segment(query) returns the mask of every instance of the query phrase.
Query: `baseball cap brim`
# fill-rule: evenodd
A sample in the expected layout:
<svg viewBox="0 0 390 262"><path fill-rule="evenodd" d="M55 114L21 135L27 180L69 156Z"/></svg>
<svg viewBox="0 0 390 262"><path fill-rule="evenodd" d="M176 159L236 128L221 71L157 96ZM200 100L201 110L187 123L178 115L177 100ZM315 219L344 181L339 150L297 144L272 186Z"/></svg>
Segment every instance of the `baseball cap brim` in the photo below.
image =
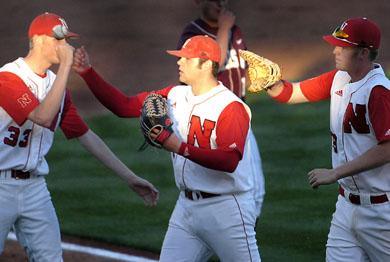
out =
<svg viewBox="0 0 390 262"><path fill-rule="evenodd" d="M68 34L67 32L66 38L78 38L81 36L79 34L72 32L68 31Z"/></svg>
<svg viewBox="0 0 390 262"><path fill-rule="evenodd" d="M354 47L357 46L353 44L345 41L343 41L337 38L332 35L325 35L327 36L323 36L323 39L332 45L336 46L345 47Z"/></svg>
<svg viewBox="0 0 390 262"><path fill-rule="evenodd" d="M195 56L192 56L187 52L184 50L167 50L166 52L171 55L178 57L192 58Z"/></svg>

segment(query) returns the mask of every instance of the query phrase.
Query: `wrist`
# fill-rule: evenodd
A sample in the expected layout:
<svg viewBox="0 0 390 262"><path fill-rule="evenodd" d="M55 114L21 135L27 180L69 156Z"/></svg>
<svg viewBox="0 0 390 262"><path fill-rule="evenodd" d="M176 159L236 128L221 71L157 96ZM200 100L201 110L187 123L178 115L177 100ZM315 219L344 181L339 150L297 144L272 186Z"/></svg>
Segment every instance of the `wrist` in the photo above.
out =
<svg viewBox="0 0 390 262"><path fill-rule="evenodd" d="M180 148L181 144L181 143L177 137L174 133L170 133L169 137L165 139L165 140L162 145L167 151L175 153L179 153Z"/></svg>
<svg viewBox="0 0 390 262"><path fill-rule="evenodd" d="M127 173L127 176L126 174L125 180L128 182L126 183L133 184L139 179L135 174L131 173Z"/></svg>
<svg viewBox="0 0 390 262"><path fill-rule="evenodd" d="M186 151L188 151L187 144L183 142L180 144L177 154L178 153L180 155L184 156Z"/></svg>
<svg viewBox="0 0 390 262"><path fill-rule="evenodd" d="M172 148L171 152L178 154L180 150L181 146L182 143L177 139L175 140L178 142L174 143L174 144Z"/></svg>
<svg viewBox="0 0 390 262"><path fill-rule="evenodd" d="M62 63L61 62L58 68L57 75L61 74L63 73L68 74L70 73L72 64Z"/></svg>
<svg viewBox="0 0 390 262"><path fill-rule="evenodd" d="M346 176L342 174L344 173L339 169L341 168L335 168L337 169L333 169L333 175L336 181L344 177Z"/></svg>
<svg viewBox="0 0 390 262"><path fill-rule="evenodd" d="M233 25L220 24L222 25L218 25L218 33L227 33L231 30L232 26Z"/></svg>
<svg viewBox="0 0 390 262"><path fill-rule="evenodd" d="M70 67L73 65L73 56L71 57L63 58L62 60L60 57L59 66L63 66Z"/></svg>
<svg viewBox="0 0 390 262"><path fill-rule="evenodd" d="M281 87L281 91L278 95L274 96L271 95L272 98L282 103L287 103L290 99L292 95L293 91L293 87L291 83L287 81L281 80L282 85ZM271 92L275 90L272 89L274 88L272 87L267 90L267 91Z"/></svg>
<svg viewBox="0 0 390 262"><path fill-rule="evenodd" d="M81 76L82 76L86 75L90 72L92 71L92 67L91 65L87 65L89 66L85 68L79 72L77 73Z"/></svg>

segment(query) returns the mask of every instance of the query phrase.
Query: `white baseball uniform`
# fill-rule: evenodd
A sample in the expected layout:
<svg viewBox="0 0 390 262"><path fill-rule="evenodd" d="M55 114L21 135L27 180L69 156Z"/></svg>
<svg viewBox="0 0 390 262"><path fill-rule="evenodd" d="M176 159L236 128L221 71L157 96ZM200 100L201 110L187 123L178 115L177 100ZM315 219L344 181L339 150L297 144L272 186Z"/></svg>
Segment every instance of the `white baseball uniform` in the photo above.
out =
<svg viewBox="0 0 390 262"><path fill-rule="evenodd" d="M368 73L364 78L356 82L350 83L351 79L347 72L341 71L333 71L312 79L301 82L301 89L304 95L311 101L319 100L331 97L330 128L333 142L332 159L333 169L355 159L374 146L390 139L390 83L379 64L375 64L375 68ZM327 261L390 261L390 163L385 165L363 172L339 180L340 192L331 224L327 245Z"/></svg>
<svg viewBox="0 0 390 262"><path fill-rule="evenodd" d="M251 167L253 150L249 142L250 110L241 100L221 84L206 93L198 96L194 96L190 86L179 85L155 91L167 97L175 134L183 141L179 154L172 154L172 159L176 184L181 191L169 223L169 227L164 240L160 261L205 261L214 253L223 261L260 261L254 228L257 215L257 210L254 192L257 174ZM132 97L128 97L104 81L94 70L90 69L81 75L100 102L117 115L123 117L139 117L143 99L147 96L146 92ZM209 157L210 152L223 151L239 152L241 159L235 169L230 172L220 170L231 163L224 163L222 159ZM203 160L192 160L197 150L203 153L197 155ZM246 116L247 126L237 126ZM240 139L236 139L241 134L245 135Z"/></svg>
<svg viewBox="0 0 390 262"><path fill-rule="evenodd" d="M51 88L56 76L50 69L44 76L39 76L32 71L21 57L13 62L5 65L0 69L0 211L0 254L3 250L3 245L12 226L20 242L26 247L26 251L31 261L62 261L61 241L58 221L44 177L49 173L49 168L45 158L53 142L55 129L60 125L65 135L69 138L81 136L89 129L78 115L76 110L71 101L69 92L64 95L59 114L54 120L50 128L44 128L27 119L28 115L45 97Z"/></svg>
<svg viewBox="0 0 390 262"><path fill-rule="evenodd" d="M218 76L218 80L220 81L235 94L244 100L246 91L245 87L246 83L246 63L239 55L239 49L246 50L246 44L240 28L236 24L230 30L226 60L224 65L220 65ZM251 168L257 175L255 176L256 182L254 183L257 188L254 192L256 201L258 216L260 215L265 193L265 183L260 154L256 140L251 127L248 134L250 134L249 139L252 158ZM197 35L206 35L215 39L218 32L218 28L210 27L206 22L199 18L186 25L180 37L177 49L181 49L184 43L190 38Z"/></svg>

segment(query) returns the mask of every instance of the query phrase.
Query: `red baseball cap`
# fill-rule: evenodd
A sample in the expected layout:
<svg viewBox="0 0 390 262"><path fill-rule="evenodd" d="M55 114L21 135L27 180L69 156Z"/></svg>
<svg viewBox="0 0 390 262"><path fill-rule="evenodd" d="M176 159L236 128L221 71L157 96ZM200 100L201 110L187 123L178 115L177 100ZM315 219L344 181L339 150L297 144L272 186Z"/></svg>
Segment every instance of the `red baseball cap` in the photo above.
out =
<svg viewBox="0 0 390 262"><path fill-rule="evenodd" d="M198 58L211 60L216 62L220 62L221 52L220 47L218 43L212 38L205 35L199 35L190 38L186 41L180 50L167 50L167 54L168 53L174 56L180 57L191 58Z"/></svg>
<svg viewBox="0 0 390 262"><path fill-rule="evenodd" d="M69 30L67 25L64 19L56 14L46 12L38 16L32 21L29 27L28 33L28 37L31 38L35 35L46 35L60 40L61 39L75 37L79 37L79 35L70 31Z"/></svg>
<svg viewBox="0 0 390 262"><path fill-rule="evenodd" d="M348 19L331 34L323 37L324 40L335 46L348 47L366 47L372 49L379 49L380 44L381 33L379 27L375 23L364 17Z"/></svg>

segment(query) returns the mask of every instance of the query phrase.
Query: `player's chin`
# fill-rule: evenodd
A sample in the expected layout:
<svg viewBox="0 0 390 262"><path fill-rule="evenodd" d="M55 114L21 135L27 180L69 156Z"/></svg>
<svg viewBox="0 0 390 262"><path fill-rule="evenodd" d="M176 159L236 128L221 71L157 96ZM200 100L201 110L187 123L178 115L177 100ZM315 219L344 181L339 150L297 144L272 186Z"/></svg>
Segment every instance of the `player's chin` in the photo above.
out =
<svg viewBox="0 0 390 262"><path fill-rule="evenodd" d="M335 68L338 70L342 71L346 71L345 65L344 67L341 63L340 63L336 61L335 64Z"/></svg>
<svg viewBox="0 0 390 262"><path fill-rule="evenodd" d="M187 81L182 72L179 72L179 81L183 83L186 83L187 85Z"/></svg>

